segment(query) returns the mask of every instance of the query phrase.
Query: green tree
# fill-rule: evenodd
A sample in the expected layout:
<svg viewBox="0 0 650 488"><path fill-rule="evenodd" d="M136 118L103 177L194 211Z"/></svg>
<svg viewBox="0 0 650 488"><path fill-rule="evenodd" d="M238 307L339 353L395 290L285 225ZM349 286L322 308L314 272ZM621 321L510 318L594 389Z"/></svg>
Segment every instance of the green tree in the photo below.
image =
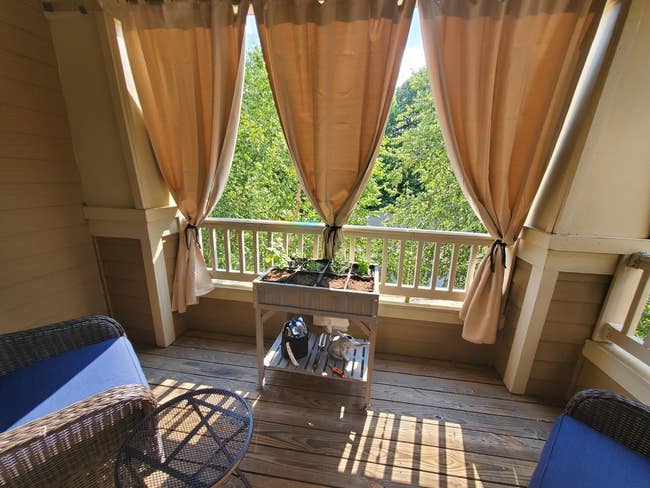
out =
<svg viewBox="0 0 650 488"><path fill-rule="evenodd" d="M392 216L387 225L414 228L476 232L485 232L483 226L472 210L460 188L448 158L430 89L426 71L421 69L410 77L396 92L393 123L394 127L388 128L378 163L381 175L388 172L399 180L398 184L384 193L394 192L393 201L384 207L384 212Z"/></svg>
<svg viewBox="0 0 650 488"><path fill-rule="evenodd" d="M414 74L396 91L376 164L370 179L350 220L351 224L366 225L371 216L377 216L385 225L440 230L485 231L482 225L469 206L458 185L447 156L429 86L426 71L422 69ZM295 221L319 221L320 219L300 185L286 146L270 88L260 46L247 52L243 101L237 142L228 184L222 197L212 213L214 217Z"/></svg>
<svg viewBox="0 0 650 488"><path fill-rule="evenodd" d="M318 217L301 188L287 149L274 103L264 64L261 48L257 47L247 53L243 99L238 134L231 171L225 191L211 215L215 217L296 221L319 221Z"/></svg>
<svg viewBox="0 0 650 488"><path fill-rule="evenodd" d="M649 296L646 303L640 319L639 324L636 331L636 336L641 339L645 339L650 331L650 298Z"/></svg>

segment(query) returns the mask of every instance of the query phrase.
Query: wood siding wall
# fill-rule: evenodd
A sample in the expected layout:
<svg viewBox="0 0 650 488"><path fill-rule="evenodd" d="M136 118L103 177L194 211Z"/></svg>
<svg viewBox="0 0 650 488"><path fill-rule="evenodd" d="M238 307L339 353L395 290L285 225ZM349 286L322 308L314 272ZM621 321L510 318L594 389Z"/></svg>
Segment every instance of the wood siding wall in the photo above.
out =
<svg viewBox="0 0 650 488"><path fill-rule="evenodd" d="M107 312L93 243L82 213L81 189L49 26L37 0L1 0L0 5L0 333L24 329L87 314Z"/></svg>
<svg viewBox="0 0 650 488"><path fill-rule="evenodd" d="M603 371L586 358L581 358L578 367L575 384L572 389L571 395L581 390L593 388L599 388L615 392L630 398L634 398L634 396L626 390Z"/></svg>
<svg viewBox="0 0 650 488"><path fill-rule="evenodd" d="M463 340L461 336L461 326L456 324L443 324L422 321L380 317L378 324L378 332L377 351L379 352L437 359L485 365L492 365L494 361L494 346L473 344ZM190 328L222 333L255 336L255 318L252 303L202 297L199 304L188 308L184 318L186 326ZM269 339L276 337L280 330L283 318L279 313L265 324L265 337ZM358 335L359 331L350 331Z"/></svg>
<svg viewBox="0 0 650 488"><path fill-rule="evenodd" d="M498 333L495 351L495 366L499 374L504 377L505 371L521 310L526 290L529 280L532 268L531 264L517 257L514 269L509 292L506 301L504 326Z"/></svg>
<svg viewBox="0 0 650 488"><path fill-rule="evenodd" d="M154 328L144 266L144 262L140 243L138 239L98 237L97 242L105 282L109 297L112 315L117 320L123 325L129 336L133 341L153 344L155 340Z"/></svg>
<svg viewBox="0 0 650 488"><path fill-rule="evenodd" d="M568 273L564 272L559 275L536 354L526 392L561 404L567 399L585 340L591 336L611 280L611 276L605 275Z"/></svg>

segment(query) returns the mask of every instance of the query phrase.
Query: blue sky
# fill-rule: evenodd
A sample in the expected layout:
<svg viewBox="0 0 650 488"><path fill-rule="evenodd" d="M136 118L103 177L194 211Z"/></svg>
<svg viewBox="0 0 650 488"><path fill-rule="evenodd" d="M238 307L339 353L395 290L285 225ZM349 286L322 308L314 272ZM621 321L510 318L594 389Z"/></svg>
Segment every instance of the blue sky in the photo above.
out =
<svg viewBox="0 0 650 488"><path fill-rule="evenodd" d="M398 78L397 84L398 86L402 83L415 71L425 66L424 53L422 47L418 9L416 8L414 12L413 18ZM248 50L255 46L259 45L259 40L255 20L253 15L247 16L246 37L246 44Z"/></svg>

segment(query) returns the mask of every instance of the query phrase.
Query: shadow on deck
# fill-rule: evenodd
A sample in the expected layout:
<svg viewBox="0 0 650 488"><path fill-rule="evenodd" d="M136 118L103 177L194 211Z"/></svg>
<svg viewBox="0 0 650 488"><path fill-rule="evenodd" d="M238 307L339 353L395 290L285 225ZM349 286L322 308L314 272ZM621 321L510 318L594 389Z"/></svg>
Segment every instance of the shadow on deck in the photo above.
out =
<svg viewBox="0 0 650 488"><path fill-rule="evenodd" d="M254 487L382 487L415 486L438 487L527 486L558 410L533 398L510 394L492 369L429 360L378 354L372 391L372 404L368 411L363 410L363 385L268 370L264 392L257 390L255 348L252 338L189 330L169 348L138 348L138 354L148 379L159 400L163 402L187 390L210 386L230 389L245 397L252 405L255 417L254 437L241 467Z"/></svg>

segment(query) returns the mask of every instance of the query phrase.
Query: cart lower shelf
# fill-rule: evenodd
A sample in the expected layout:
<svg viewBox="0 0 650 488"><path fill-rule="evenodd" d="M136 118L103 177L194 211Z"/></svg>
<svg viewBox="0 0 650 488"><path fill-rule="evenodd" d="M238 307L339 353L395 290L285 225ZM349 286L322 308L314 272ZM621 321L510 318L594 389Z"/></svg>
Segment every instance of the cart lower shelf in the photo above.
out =
<svg viewBox="0 0 650 488"><path fill-rule="evenodd" d="M361 346L352 350L353 359L349 361L336 360L328 356L327 349L320 352L317 367L313 370L313 364L318 354L318 348L317 344L319 333L310 332L309 341L309 354L298 361L300 366L294 366L289 359L282 358L281 345L282 334L280 333L265 356L264 365L266 369L287 371L314 376L331 378L341 380L363 382L367 381L369 351L369 346ZM341 377L331 371L333 366L345 371L345 377Z"/></svg>

